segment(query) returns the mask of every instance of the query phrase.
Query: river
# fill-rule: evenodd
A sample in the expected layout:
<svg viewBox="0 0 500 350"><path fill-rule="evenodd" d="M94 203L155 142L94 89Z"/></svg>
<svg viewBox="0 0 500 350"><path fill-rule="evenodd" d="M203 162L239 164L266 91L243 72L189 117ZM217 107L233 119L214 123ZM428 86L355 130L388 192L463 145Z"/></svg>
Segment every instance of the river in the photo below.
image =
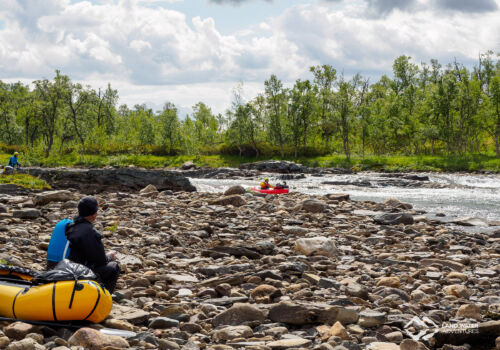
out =
<svg viewBox="0 0 500 350"><path fill-rule="evenodd" d="M500 175L489 175L418 173L418 176L428 175L430 182L444 188L414 188L390 186L379 186L363 187L351 185L327 185L322 182L353 182L372 181L380 178L382 174L369 172L346 175L331 175L320 177L306 175L305 179L287 181L291 191L295 191L317 195L323 195L329 193L347 193L355 200L369 200L382 203L386 198L394 198L413 205L415 210L424 210L429 218L436 219L446 222L461 217L475 217L491 223L500 221ZM239 184L247 188L254 186L258 183L259 179L209 179L189 178L193 185L197 187L198 191L209 192L223 192L230 186ZM476 227L460 227L469 231L484 232L495 230L499 228L498 226L478 226ZM278 180L276 174L268 174L261 177L269 176L271 183L283 182ZM437 218L436 214L444 215Z"/></svg>

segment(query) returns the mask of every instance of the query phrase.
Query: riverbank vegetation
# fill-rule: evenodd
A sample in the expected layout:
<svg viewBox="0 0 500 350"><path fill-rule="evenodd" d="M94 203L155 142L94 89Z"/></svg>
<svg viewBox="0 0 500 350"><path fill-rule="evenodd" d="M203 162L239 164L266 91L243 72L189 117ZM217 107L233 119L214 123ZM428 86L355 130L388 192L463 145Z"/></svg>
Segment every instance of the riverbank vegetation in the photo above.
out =
<svg viewBox="0 0 500 350"><path fill-rule="evenodd" d="M1 174L0 177L0 184L12 184L21 187L33 190L51 189L49 184L43 180L33 176L25 174L17 174L5 175Z"/></svg>
<svg viewBox="0 0 500 350"><path fill-rule="evenodd" d="M455 61L444 66L435 60L417 65L407 56L400 56L393 63L393 77L383 75L376 83L358 74L349 79L329 65L311 67L310 80L298 80L289 89L273 74L264 83L263 92L250 101L243 101L242 86L235 87L232 105L224 114L215 115L204 102L194 105L192 115L180 116L173 102L166 102L161 111L153 111L145 105L118 105L118 91L109 86L101 91L72 81L58 70L53 80L44 79L33 82L32 87L19 83L0 83L0 150L2 163L6 163L6 155L19 150L23 165L66 166L125 166L130 164L149 167L175 166L187 159L194 160L199 165L221 166L266 159L284 159L297 160L307 165L356 167L361 169L458 170L499 170L500 144L500 60L491 51L481 55L476 65L470 69Z"/></svg>

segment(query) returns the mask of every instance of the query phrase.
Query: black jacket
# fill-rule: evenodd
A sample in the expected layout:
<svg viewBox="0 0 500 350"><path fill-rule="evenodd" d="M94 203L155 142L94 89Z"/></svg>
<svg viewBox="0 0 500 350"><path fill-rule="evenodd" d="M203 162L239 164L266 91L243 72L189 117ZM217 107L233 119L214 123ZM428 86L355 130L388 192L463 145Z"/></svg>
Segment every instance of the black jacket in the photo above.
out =
<svg viewBox="0 0 500 350"><path fill-rule="evenodd" d="M102 235L95 229L91 223L80 216L74 217L74 223L67 226L66 235L71 244L69 259L73 261L84 265L92 269L102 266L107 264L107 259L102 241Z"/></svg>

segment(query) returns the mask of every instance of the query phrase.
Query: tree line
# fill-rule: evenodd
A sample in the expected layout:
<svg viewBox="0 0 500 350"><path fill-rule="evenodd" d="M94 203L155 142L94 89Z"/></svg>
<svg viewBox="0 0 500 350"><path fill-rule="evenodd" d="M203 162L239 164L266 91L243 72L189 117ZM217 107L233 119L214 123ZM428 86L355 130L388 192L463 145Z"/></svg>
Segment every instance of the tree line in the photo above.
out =
<svg viewBox="0 0 500 350"><path fill-rule="evenodd" d="M182 118L173 102L166 102L161 111L154 111L144 105L118 106L118 92L109 85L104 89L96 89L74 82L57 70L55 78L34 81L32 87L19 83L0 83L0 142L5 150L22 148L45 155L76 152L90 154L140 153L166 155L189 154L232 154L258 157L276 155L283 157L311 156L342 153L349 159L353 153L363 157L367 154L396 154L417 155L426 154L457 155L494 152L500 157L500 57L489 51L480 55L477 63L470 70L456 60L443 66L435 58L428 63L415 64L409 56L399 56L393 63L393 77L383 75L376 83L358 73L349 79L328 64L310 67L311 79L297 81L288 89L274 73L265 81L263 92L250 101L244 101L241 83L233 90L232 104L225 113L215 115L205 103L200 102L195 105L191 114Z"/></svg>

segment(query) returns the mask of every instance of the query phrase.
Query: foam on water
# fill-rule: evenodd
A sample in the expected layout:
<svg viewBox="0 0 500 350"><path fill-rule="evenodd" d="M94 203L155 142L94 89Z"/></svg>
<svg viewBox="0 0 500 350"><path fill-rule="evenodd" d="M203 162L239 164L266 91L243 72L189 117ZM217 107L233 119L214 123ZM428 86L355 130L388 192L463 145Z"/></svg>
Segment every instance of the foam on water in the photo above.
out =
<svg viewBox="0 0 500 350"><path fill-rule="evenodd" d="M430 181L450 186L445 188L436 189L432 188L412 188L388 186L384 187L361 187L349 185L326 185L321 183L328 181L354 181L369 180L377 177L381 174L373 173L362 173L350 175L332 175L321 177L308 176L304 179L287 181L291 191L301 192L310 194L323 195L329 193L347 193L355 200L369 200L377 202L381 202L388 198L395 198L413 205L414 209L426 211L431 218L438 212L447 215L439 220L447 221L457 217L472 216L491 222L500 220L500 175L437 174L417 174L421 175L429 175ZM249 188L257 185L260 179L190 179L200 192L223 192L232 185L240 185ZM279 182L274 174L268 174L271 183ZM480 228L485 231L493 228Z"/></svg>

